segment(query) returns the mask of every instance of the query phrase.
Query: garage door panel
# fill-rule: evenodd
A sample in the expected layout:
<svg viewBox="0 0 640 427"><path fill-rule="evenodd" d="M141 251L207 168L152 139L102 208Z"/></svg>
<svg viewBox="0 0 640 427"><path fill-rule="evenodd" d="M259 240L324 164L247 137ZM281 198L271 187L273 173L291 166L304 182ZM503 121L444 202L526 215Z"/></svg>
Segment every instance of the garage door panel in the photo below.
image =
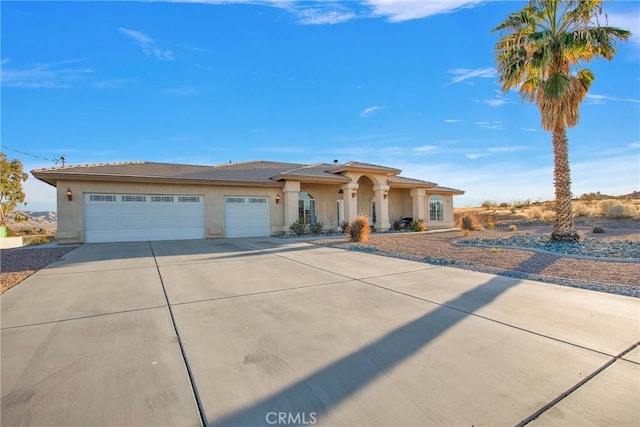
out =
<svg viewBox="0 0 640 427"><path fill-rule="evenodd" d="M225 223L225 237L262 237L270 235L269 206L267 197L245 196L226 196L225 201L224 215Z"/></svg>
<svg viewBox="0 0 640 427"><path fill-rule="evenodd" d="M85 241L89 243L155 240L171 240L204 238L204 197L187 195L131 195L113 194L107 195L85 194L84 202L85 232Z"/></svg>

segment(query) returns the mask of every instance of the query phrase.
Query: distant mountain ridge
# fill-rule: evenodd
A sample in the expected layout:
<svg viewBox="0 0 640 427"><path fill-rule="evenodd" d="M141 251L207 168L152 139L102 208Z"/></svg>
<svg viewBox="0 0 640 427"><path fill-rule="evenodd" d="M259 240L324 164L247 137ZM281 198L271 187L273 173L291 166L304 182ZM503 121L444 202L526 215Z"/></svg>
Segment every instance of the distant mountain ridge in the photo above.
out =
<svg viewBox="0 0 640 427"><path fill-rule="evenodd" d="M15 213L10 213L5 216L7 225L10 229L15 231L24 230L29 230L33 229L37 231L43 230L47 233L55 232L57 228L57 213L53 211L22 211L22 215L27 215L28 219L24 221L15 221Z"/></svg>

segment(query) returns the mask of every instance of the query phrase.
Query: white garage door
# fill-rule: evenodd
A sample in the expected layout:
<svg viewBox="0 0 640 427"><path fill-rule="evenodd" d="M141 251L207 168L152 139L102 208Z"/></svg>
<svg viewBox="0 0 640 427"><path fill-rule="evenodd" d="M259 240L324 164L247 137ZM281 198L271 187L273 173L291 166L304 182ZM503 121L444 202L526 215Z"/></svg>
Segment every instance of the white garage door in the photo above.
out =
<svg viewBox="0 0 640 427"><path fill-rule="evenodd" d="M225 237L229 238L238 237L257 237L270 235L269 206L268 197L234 196L226 196L224 211Z"/></svg>
<svg viewBox="0 0 640 427"><path fill-rule="evenodd" d="M84 194L85 242L90 243L159 240L196 239L204 238L204 196L182 195L95 194Z"/></svg>

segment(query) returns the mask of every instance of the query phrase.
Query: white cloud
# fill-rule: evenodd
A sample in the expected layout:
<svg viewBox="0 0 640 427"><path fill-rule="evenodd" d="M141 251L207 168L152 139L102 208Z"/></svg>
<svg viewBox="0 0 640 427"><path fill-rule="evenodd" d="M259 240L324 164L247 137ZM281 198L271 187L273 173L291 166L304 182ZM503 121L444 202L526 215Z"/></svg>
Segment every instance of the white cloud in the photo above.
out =
<svg viewBox="0 0 640 427"><path fill-rule="evenodd" d="M487 151L493 153L498 153L517 152L529 150L533 149L531 148L533 147L523 146L501 146L499 147L489 147L488 146Z"/></svg>
<svg viewBox="0 0 640 427"><path fill-rule="evenodd" d="M468 69L459 68L457 69L449 69L448 73L452 75L451 80L452 81L446 85L450 85L458 83L474 78L496 78L496 72L495 68L491 67L484 67L486 68Z"/></svg>
<svg viewBox="0 0 640 427"><path fill-rule="evenodd" d="M477 153L470 153L465 155L468 159L474 160L479 158L487 156L487 154Z"/></svg>
<svg viewBox="0 0 640 427"><path fill-rule="evenodd" d="M457 123L461 121L462 120L456 119L445 119L444 122L447 123Z"/></svg>
<svg viewBox="0 0 640 427"><path fill-rule="evenodd" d="M8 87L39 88L70 88L90 79L95 72L91 67L70 67L67 65L82 62L81 60L70 60L56 63L46 64L37 64L27 68L19 69L14 69L3 66L1 74L1 82L3 86Z"/></svg>
<svg viewBox="0 0 640 427"><path fill-rule="evenodd" d="M636 98L619 98L605 95L595 94L589 94L589 92L586 96L587 99L590 100L589 104L603 104L607 102L605 101L623 102L640 103L640 99Z"/></svg>
<svg viewBox="0 0 640 427"><path fill-rule="evenodd" d="M370 7L375 15L387 17L390 22L399 22L427 17L438 14L450 12L463 7L471 7L482 2L484 0L430 0L426 1L406 0L365 0L364 3Z"/></svg>
<svg viewBox="0 0 640 427"><path fill-rule="evenodd" d="M521 128L521 130L529 132L534 132L538 131L538 129L532 128Z"/></svg>
<svg viewBox="0 0 640 427"><path fill-rule="evenodd" d="M298 18L298 23L305 25L326 25L342 23L356 18L356 14L348 10L326 10L314 8L307 8L309 9L304 9L297 12Z"/></svg>
<svg viewBox="0 0 640 427"><path fill-rule="evenodd" d="M507 101L501 98L497 98L493 99L489 99L482 101L486 104L487 104L492 107L499 107L507 103Z"/></svg>
<svg viewBox="0 0 640 427"><path fill-rule="evenodd" d="M379 106L372 106L365 109L360 113L360 117L363 118L369 117L384 108L385 107Z"/></svg>
<svg viewBox="0 0 640 427"><path fill-rule="evenodd" d="M432 152L436 150L437 150L438 147L437 146L429 145L422 145L424 146L414 147L413 150L414 152L423 153Z"/></svg>
<svg viewBox="0 0 640 427"><path fill-rule="evenodd" d="M500 130L504 129L503 125L501 121L478 121L474 123L480 127L492 130Z"/></svg>
<svg viewBox="0 0 640 427"><path fill-rule="evenodd" d="M119 31L134 40L135 44L141 49L146 56L152 56L158 59L173 61L174 59L173 52L169 50L165 50L158 47L154 39L147 35L138 31L133 30L120 27Z"/></svg>

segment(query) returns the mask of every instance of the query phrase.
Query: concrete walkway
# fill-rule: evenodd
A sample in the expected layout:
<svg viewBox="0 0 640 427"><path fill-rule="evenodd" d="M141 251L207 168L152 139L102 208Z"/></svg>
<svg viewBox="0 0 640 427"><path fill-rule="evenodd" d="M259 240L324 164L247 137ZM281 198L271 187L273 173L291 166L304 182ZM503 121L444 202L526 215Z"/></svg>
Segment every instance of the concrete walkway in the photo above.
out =
<svg viewBox="0 0 640 427"><path fill-rule="evenodd" d="M497 425L637 425L640 414L640 299L526 281L283 240L264 238L83 245L0 297L2 329L1 365L2 425L120 425L125 426L194 425L231 426L292 425L360 426Z"/></svg>

